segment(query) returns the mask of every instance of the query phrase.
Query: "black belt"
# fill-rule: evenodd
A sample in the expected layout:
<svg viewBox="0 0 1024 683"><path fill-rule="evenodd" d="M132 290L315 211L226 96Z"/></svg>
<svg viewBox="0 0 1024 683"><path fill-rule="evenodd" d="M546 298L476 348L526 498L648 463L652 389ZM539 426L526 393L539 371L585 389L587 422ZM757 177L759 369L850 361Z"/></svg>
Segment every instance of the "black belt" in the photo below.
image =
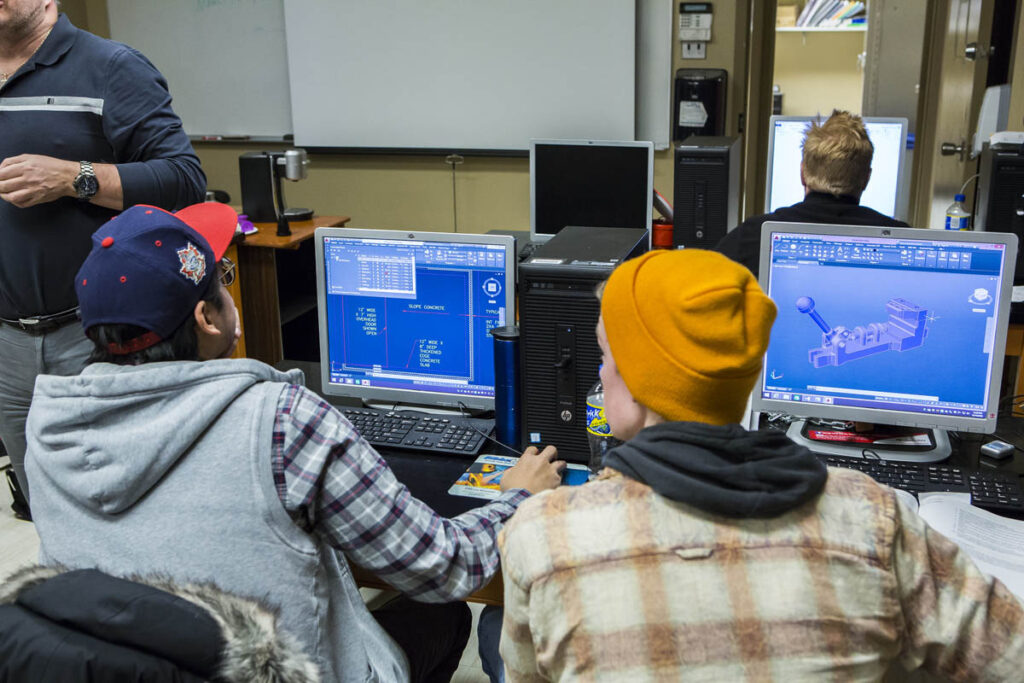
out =
<svg viewBox="0 0 1024 683"><path fill-rule="evenodd" d="M72 322L80 320L79 308L75 307L61 312L49 315L27 317L16 319L0 318L0 322L18 328L31 334L45 334Z"/></svg>

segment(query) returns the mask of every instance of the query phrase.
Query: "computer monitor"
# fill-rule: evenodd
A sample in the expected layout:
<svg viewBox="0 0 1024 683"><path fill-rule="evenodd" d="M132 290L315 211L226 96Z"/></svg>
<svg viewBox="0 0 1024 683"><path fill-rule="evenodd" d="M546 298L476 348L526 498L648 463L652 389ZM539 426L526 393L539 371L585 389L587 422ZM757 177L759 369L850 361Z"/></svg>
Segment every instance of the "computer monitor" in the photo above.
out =
<svg viewBox="0 0 1024 683"><path fill-rule="evenodd" d="M337 228L319 228L315 236L322 389L326 394L356 397L366 402L400 403L439 408L493 410L495 391L493 340L489 330L514 322L515 255L512 236Z"/></svg>
<svg viewBox="0 0 1024 683"><path fill-rule="evenodd" d="M903 118L863 117L865 128L874 147L870 179L859 203L887 216L895 217L899 204L907 138L908 120ZM804 137L808 128L819 117L801 116L771 116L770 125L766 196L766 211L770 212L803 201L805 194L800 175Z"/></svg>
<svg viewBox="0 0 1024 683"><path fill-rule="evenodd" d="M802 416L984 433L995 430L1017 239L1013 234L935 231L920 229L766 222L762 232L760 285L779 307L761 375L753 395L753 410ZM934 434L940 451L903 457L871 447L881 457L925 461L941 459L949 448L941 431ZM823 443L806 444L818 452L831 452ZM840 450L846 455L862 455L860 447L852 453Z"/></svg>
<svg viewBox="0 0 1024 683"><path fill-rule="evenodd" d="M651 231L653 191L653 143L643 141L542 140L530 140L530 197L531 241L545 242L567 225L632 228Z"/></svg>

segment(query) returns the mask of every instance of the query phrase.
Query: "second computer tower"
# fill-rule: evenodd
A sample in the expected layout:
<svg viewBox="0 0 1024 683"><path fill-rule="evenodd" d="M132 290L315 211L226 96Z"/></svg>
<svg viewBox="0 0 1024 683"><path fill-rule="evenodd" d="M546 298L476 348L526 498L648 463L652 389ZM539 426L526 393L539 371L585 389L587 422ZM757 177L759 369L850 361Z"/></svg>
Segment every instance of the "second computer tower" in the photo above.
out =
<svg viewBox="0 0 1024 683"><path fill-rule="evenodd" d="M675 148L674 181L674 246L680 246L710 249L729 231L737 226L739 211L739 138L724 136L691 136Z"/></svg>
<svg viewBox="0 0 1024 683"><path fill-rule="evenodd" d="M597 379L601 356L594 331L600 314L600 304L594 290L620 263L647 250L648 231L636 229L568 226L519 265L519 307L523 446L557 445L560 457L573 462L587 463L589 454L586 426L586 395Z"/></svg>
<svg viewBox="0 0 1024 683"><path fill-rule="evenodd" d="M975 226L976 230L1012 232L1024 243L1024 155L1021 145L1000 144L985 147L981 155ZM1018 248L1014 284L1019 285L1024 284L1024 248Z"/></svg>

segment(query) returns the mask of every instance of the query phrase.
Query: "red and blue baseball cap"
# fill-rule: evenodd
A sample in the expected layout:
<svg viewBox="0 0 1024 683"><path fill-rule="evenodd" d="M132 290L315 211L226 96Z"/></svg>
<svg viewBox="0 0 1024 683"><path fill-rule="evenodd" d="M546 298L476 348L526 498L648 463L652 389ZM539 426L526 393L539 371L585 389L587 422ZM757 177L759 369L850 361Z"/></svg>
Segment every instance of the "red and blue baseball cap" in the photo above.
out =
<svg viewBox="0 0 1024 683"><path fill-rule="evenodd" d="M207 291L212 279L219 276L218 264L235 233L238 217L230 207L221 203L207 202L190 206L174 213L153 206L137 205L126 210L100 227L92 236L92 249L78 272L75 283L83 328L87 331L94 326L104 324L129 324L148 330L145 334L109 349L116 354L127 354L147 348L172 335L189 316Z"/></svg>

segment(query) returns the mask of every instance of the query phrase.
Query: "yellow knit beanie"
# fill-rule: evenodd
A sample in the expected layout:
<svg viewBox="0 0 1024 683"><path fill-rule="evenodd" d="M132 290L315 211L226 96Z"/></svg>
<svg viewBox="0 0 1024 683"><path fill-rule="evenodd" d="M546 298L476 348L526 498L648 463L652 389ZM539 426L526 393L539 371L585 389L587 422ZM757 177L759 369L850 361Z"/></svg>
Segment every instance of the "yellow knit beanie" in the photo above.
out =
<svg viewBox="0 0 1024 683"><path fill-rule="evenodd" d="M619 370L634 399L671 421L696 421L714 424L726 424L739 421L762 364L777 308L763 292L750 271L718 253L693 248L672 251L651 251L618 267L606 283L602 297L601 312L610 349Z"/></svg>

